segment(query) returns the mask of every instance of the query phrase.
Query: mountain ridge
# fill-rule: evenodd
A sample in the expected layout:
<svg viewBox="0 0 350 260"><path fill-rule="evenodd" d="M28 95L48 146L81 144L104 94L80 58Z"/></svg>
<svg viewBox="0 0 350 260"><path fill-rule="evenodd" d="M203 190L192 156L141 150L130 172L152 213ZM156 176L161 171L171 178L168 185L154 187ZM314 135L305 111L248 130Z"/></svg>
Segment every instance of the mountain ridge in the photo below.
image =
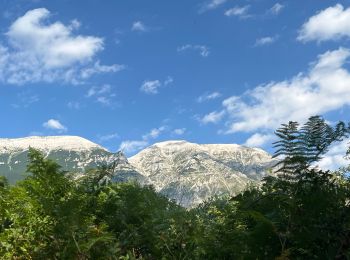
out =
<svg viewBox="0 0 350 260"><path fill-rule="evenodd" d="M243 190L248 186L257 184L268 172L268 169L273 167L274 161L268 153L258 148L251 148L235 144L200 144L192 143L182 140L176 141L172 140L153 144L135 155L129 158L129 162L143 175L148 177L149 181L155 188L159 192L175 200L180 204L186 207L191 207L200 203L213 196L233 195Z"/></svg>
<svg viewBox="0 0 350 260"><path fill-rule="evenodd" d="M135 155L128 158L121 152L112 153L103 147L84 138L76 136L55 136L40 137L36 136L16 139L0 139L0 173L9 179L11 183L24 178L23 174L26 168L29 146L43 152L44 156L55 161L63 167L61 168L79 175L84 174L88 169L95 168L100 165L118 162L112 181L135 181L143 185L153 185L155 190L165 195L186 207L192 207L213 196L233 195L243 190L250 185L256 185L268 173L268 169L272 167L274 161L270 155L262 149L243 146L236 144L202 144L192 143L185 140L170 140L156 143L144 149Z"/></svg>
<svg viewBox="0 0 350 260"><path fill-rule="evenodd" d="M36 149L43 151L49 149L81 150L82 149L94 149L92 148L101 149L108 151L107 149L82 137L78 136L27 136L29 137L15 138L0 138L0 153L5 149L11 150L12 149L26 149L30 147Z"/></svg>
<svg viewBox="0 0 350 260"><path fill-rule="evenodd" d="M106 149L84 138L77 136L29 136L31 137L17 138L4 138L0 139L0 174L4 175L12 184L28 175L26 172L26 166L28 162L28 156L29 148L33 148L38 150L43 153L44 156L55 161L61 166L63 170L78 173L86 172L90 168L94 168L103 163L110 163L116 160L120 157L120 153L111 153Z"/></svg>

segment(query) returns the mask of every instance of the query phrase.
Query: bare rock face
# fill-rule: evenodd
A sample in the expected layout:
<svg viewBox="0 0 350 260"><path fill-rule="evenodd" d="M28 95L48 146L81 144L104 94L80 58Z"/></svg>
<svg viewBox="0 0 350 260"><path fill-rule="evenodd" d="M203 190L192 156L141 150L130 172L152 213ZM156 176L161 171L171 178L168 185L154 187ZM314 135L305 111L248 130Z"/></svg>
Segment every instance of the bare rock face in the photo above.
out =
<svg viewBox="0 0 350 260"><path fill-rule="evenodd" d="M74 136L51 136L47 137L31 137L15 139L0 139L0 175L7 177L11 184L22 179L27 175L26 168L28 161L28 153L30 146L42 152L46 157L55 161L65 170L78 177L85 173L89 169L104 165L108 165L112 163L116 165L111 181L119 182L136 181L143 185L153 185L157 191L167 196L183 206L192 207L214 196L233 195L238 193L250 185L256 185L265 176L275 163L268 153L260 149L247 147L234 144L197 144L184 141L170 141L157 143L143 150L131 158L127 159L122 152L112 153L101 146L83 138Z"/></svg>
<svg viewBox="0 0 350 260"><path fill-rule="evenodd" d="M184 141L169 141L155 144L145 149L129 159L129 161L141 174L148 177L148 183L154 186L156 190L162 193L186 207L191 207L197 205L207 199L214 196L231 195L237 194L248 186L257 184L267 173L270 168L272 168L275 162L268 153L260 149L246 147L234 144L205 144L201 145Z"/></svg>

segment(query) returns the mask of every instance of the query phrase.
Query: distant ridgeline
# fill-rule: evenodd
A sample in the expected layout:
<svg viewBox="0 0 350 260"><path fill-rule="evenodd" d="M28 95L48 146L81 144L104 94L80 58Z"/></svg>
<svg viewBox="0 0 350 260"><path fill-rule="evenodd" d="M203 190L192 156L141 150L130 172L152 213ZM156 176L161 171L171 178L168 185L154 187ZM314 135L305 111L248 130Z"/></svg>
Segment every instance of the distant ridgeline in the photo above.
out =
<svg viewBox="0 0 350 260"><path fill-rule="evenodd" d="M126 157L121 153L112 153L100 146L81 137L69 136L54 136L50 137L31 137L15 139L0 139L0 174L4 176L12 183L24 178L26 175L27 158L29 147L36 149L42 152L46 157L55 161L61 166L63 170L79 174L83 173L87 170L102 165L107 165L114 162L118 163L119 167L117 167L119 175L126 173L130 173L131 175L136 172L128 162Z"/></svg>
<svg viewBox="0 0 350 260"><path fill-rule="evenodd" d="M31 137L15 139L0 139L0 175L5 176L11 184L26 177L27 158L29 147L39 150L48 158L54 160L65 170L77 174L84 174L87 170L116 162L116 166L112 181L136 181L142 184L153 185L157 191L162 193L186 207L191 207L200 203L204 200L214 196L233 195L243 190L248 185L255 184L260 181L263 177L275 163L269 154L260 149L241 146L233 144L216 144L202 145L181 141L171 141L154 144L128 159L121 152L113 153L98 145L81 137L71 136L52 136L48 137Z"/></svg>

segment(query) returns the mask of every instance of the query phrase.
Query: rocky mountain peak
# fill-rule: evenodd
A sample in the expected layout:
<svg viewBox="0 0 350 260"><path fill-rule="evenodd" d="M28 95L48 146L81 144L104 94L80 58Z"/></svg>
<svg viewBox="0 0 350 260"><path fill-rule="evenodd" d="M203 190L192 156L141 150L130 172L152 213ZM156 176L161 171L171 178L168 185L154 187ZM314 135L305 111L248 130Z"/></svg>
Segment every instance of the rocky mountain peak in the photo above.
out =
<svg viewBox="0 0 350 260"><path fill-rule="evenodd" d="M241 191L249 185L259 182L267 173L269 168L272 168L274 161L268 153L260 149L243 146L235 144L200 144L192 143L182 140L157 143L143 150L137 154L129 158L129 162L143 175L148 177L148 182L154 186L156 190L177 201L184 206L189 207L195 205L212 196L231 195L235 194Z"/></svg>
<svg viewBox="0 0 350 260"><path fill-rule="evenodd" d="M27 150L31 147L40 151L57 150L81 151L88 150L98 149L107 151L106 149L84 138L77 136L31 136L29 137L12 139L2 138L0 140L0 153L7 152L13 152Z"/></svg>
<svg viewBox="0 0 350 260"><path fill-rule="evenodd" d="M55 161L65 170L70 172L75 176L82 176L89 169L104 165L114 165L114 174L110 181L135 181L143 185L152 185L158 191L186 207L194 206L213 196L232 195L236 194L244 189L249 185L256 184L267 174L268 170L274 165L274 161L268 153L260 149L247 147L235 144L199 144L188 142L184 140L172 140L154 144L128 159L122 152L112 153L103 147L88 140L77 136L54 136L42 137L35 136L17 139L0 139L0 174L6 176L12 184L26 176L26 166L28 162L28 151L30 147L40 150L46 157Z"/></svg>

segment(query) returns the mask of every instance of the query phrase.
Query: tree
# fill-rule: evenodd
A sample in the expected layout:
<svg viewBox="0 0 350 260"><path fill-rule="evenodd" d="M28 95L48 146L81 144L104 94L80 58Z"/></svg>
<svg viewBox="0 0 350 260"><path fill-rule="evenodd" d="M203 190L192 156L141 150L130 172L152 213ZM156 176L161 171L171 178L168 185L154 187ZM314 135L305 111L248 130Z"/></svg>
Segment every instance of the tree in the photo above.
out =
<svg viewBox="0 0 350 260"><path fill-rule="evenodd" d="M45 159L41 153L35 150L31 149L29 153L29 161L28 170L31 174L27 179L11 188L6 201L7 217L11 223L0 235L0 258L9 259L17 258L30 259L111 259L111 257L120 255L117 240L107 231L104 223L95 224L93 215L86 209L90 208L86 203L86 195L79 190L71 179L65 177L65 174L55 162Z"/></svg>
<svg viewBox="0 0 350 260"><path fill-rule="evenodd" d="M267 177L260 190L245 193L233 199L239 203L241 209L247 209L257 211L270 220L278 234L280 245L280 256L284 257L313 259L320 258L325 258L329 259L349 256L349 247L345 248L344 241L348 241L349 237L350 218L349 203L349 180L344 176L317 167L317 163L328 150L333 143L341 140L348 135L349 130L341 121L334 127L330 126L320 117L311 117L301 128L296 121L283 126L275 132L280 139L275 144L277 150L274 156L281 159L277 166L277 177Z"/></svg>

